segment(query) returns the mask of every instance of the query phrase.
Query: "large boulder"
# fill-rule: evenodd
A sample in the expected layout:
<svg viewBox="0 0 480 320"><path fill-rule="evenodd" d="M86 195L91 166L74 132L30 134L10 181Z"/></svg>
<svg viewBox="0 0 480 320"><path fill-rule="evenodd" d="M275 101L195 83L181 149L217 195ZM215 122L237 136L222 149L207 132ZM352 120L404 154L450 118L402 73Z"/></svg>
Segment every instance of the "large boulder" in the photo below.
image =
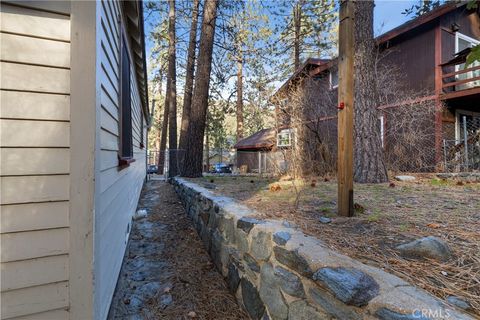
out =
<svg viewBox="0 0 480 320"><path fill-rule="evenodd" d="M452 252L448 246L445 242L438 238L433 236L428 236L396 247L402 256L409 258L426 258L433 259L441 261L445 261L449 260L452 256Z"/></svg>

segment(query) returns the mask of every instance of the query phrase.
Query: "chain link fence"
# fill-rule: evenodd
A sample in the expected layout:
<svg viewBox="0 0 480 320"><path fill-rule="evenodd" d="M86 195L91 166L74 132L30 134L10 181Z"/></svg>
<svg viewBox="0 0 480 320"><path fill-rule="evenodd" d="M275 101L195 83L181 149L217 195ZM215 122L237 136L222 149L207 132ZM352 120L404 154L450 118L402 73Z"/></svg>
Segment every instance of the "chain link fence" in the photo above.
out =
<svg viewBox="0 0 480 320"><path fill-rule="evenodd" d="M480 115L476 116L472 114L468 115L464 114L459 114L457 118L457 124L455 132L455 139L443 139L443 159L445 172L461 172L476 171L480 170Z"/></svg>
<svg viewBox="0 0 480 320"><path fill-rule="evenodd" d="M480 171L480 115L472 113L468 114L457 114L454 121L442 122L442 146L436 146L435 117L435 109L432 105L420 104L414 106L410 105L380 110L378 123L387 169L394 172L465 172ZM217 162L231 166L233 174L247 174L273 175L296 172L301 175L335 174L337 155L337 117L329 117L316 120L292 130L291 145L286 147L275 147L271 150L237 150L231 158L224 149L216 153L211 150L207 161L207 153L204 152L203 172L210 172ZM163 173L167 177L171 175L182 175L185 154L185 150L166 150L163 156L157 150L149 150L147 158L149 173L157 173L159 162L163 163ZM170 165L176 166L170 171Z"/></svg>
<svg viewBox="0 0 480 320"><path fill-rule="evenodd" d="M276 151L254 151L238 150L235 155L235 161L234 159L235 168L234 173L243 175L248 174L273 175L288 172L289 161L288 156L283 152L278 150Z"/></svg>

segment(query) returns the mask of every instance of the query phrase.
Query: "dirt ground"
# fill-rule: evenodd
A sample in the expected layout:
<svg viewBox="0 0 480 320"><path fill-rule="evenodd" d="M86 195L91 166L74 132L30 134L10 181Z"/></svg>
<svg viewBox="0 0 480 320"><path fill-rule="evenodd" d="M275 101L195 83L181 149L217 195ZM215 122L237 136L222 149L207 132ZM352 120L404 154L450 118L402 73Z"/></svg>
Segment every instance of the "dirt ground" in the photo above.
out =
<svg viewBox="0 0 480 320"><path fill-rule="evenodd" d="M480 184L476 183L441 180L429 175L425 175L412 182L400 182L394 181L390 184L359 184L354 187L356 216L352 218L336 217L337 182L314 179L309 179L294 181L281 181L271 178L249 177L207 177L196 179L199 183L215 184L214 192L235 198L250 207L257 209L259 218L283 219L294 223L306 233L320 238L330 247L347 255L395 274L442 298L452 295L466 299L473 307L472 314L480 315ZM447 262L408 260L398 256L395 247L399 245L421 237L431 235L439 237L446 241L454 253L454 258ZM332 218L330 223L319 222L321 217ZM299 205L295 209L296 199Z"/></svg>
<svg viewBox="0 0 480 320"><path fill-rule="evenodd" d="M223 278L216 270L176 195L172 186L160 181L150 181L144 186L138 208L146 210L146 216L135 219L133 225L121 272L110 310L109 319L203 319L207 320L218 319L249 319L248 315L239 307L234 297L229 292Z"/></svg>

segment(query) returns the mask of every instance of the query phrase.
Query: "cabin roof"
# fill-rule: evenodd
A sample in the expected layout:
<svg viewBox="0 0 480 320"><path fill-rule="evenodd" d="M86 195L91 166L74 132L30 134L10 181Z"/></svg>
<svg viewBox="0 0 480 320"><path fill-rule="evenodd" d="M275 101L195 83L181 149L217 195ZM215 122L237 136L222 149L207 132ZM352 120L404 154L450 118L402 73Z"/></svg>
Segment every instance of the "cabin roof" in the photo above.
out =
<svg viewBox="0 0 480 320"><path fill-rule="evenodd" d="M233 147L238 150L255 149L271 149L274 145L276 141L276 130L273 128L266 128L268 129L263 129L257 132L250 136L240 140Z"/></svg>
<svg viewBox="0 0 480 320"><path fill-rule="evenodd" d="M434 9L416 18L406 22L395 28L381 35L376 38L377 43L380 44L384 43L398 36L416 28L427 23L452 11L461 6L465 5L465 2L461 3L453 2L446 2L445 4L441 5Z"/></svg>
<svg viewBox="0 0 480 320"><path fill-rule="evenodd" d="M289 78L277 91L272 97L278 97L282 95L287 92L290 87L295 84L300 79L308 75L318 74L329 68L334 65L334 61L337 59L328 59L308 58Z"/></svg>

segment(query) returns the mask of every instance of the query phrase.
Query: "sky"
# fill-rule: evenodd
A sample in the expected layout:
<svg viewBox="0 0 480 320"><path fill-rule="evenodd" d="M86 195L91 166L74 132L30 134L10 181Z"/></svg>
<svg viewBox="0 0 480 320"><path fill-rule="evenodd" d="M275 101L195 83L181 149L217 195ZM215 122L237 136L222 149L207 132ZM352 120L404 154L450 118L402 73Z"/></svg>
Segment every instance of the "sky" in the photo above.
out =
<svg viewBox="0 0 480 320"><path fill-rule="evenodd" d="M409 20L409 18L401 14L402 11L410 7L419 1L403 0L376 0L375 3L374 19L375 27L375 35L378 35L388 31L396 27ZM146 31L147 36L151 30L149 22L145 24ZM151 47L151 40L147 38L147 52Z"/></svg>
<svg viewBox="0 0 480 320"><path fill-rule="evenodd" d="M405 16L400 13L419 1L395 0L379 0L375 1L374 21L375 35L379 35L392 29L396 27L411 19Z"/></svg>
<svg viewBox="0 0 480 320"><path fill-rule="evenodd" d="M411 17L404 16L402 13L405 9L409 8L414 4L419 2L416 0L375 0L374 19L374 27L375 37L390 30L402 24L411 19ZM150 56L150 51L152 47L152 42L149 36L151 29L151 21L147 18L145 25L147 55ZM192 0L186 0L190 2Z"/></svg>

